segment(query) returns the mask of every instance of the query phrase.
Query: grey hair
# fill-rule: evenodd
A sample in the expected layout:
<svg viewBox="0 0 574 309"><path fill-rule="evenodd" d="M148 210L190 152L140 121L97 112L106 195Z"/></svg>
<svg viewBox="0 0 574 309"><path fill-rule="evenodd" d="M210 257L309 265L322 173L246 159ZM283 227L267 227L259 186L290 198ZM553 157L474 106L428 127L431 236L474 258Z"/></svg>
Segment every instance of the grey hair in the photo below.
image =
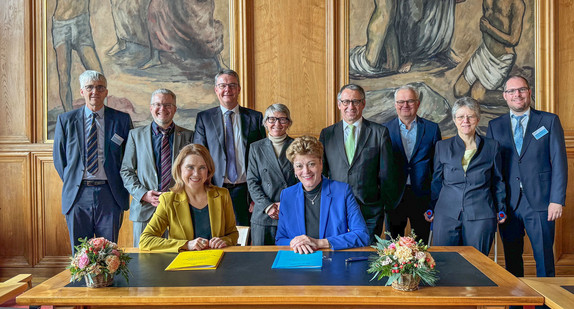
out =
<svg viewBox="0 0 574 309"><path fill-rule="evenodd" d="M290 111L287 106L281 103L276 103L271 105L266 109L264 118L263 119L263 124L264 126L267 121L268 117L270 117L273 113L277 113L276 112L285 114L291 125L292 121L292 120L290 116Z"/></svg>
<svg viewBox="0 0 574 309"><path fill-rule="evenodd" d="M224 69L226 70L222 70L217 73L214 79L214 84L217 85L217 80L220 76L225 75L230 75L236 78L238 85L240 85L240 81L238 73L233 70L229 69Z"/></svg>
<svg viewBox="0 0 574 309"><path fill-rule="evenodd" d="M337 101L341 99L342 92L347 89L349 89L354 91L358 91L362 97L363 101L366 97L364 89L360 86L355 84L347 84L342 87L338 93L337 97Z"/></svg>
<svg viewBox="0 0 574 309"><path fill-rule="evenodd" d="M468 97L464 97L457 99L453 105L451 113L452 115L452 119L454 120L456 116L456 112L462 107L466 107L474 111L478 119L480 119L481 118L480 105L475 99Z"/></svg>
<svg viewBox="0 0 574 309"><path fill-rule="evenodd" d="M413 92L417 101L419 100L420 94L417 88L416 89L413 85L407 84L396 89L394 95L394 99L396 103L397 99L397 96L399 91L404 90L409 90Z"/></svg>
<svg viewBox="0 0 574 309"><path fill-rule="evenodd" d="M153 99L155 95L162 94L169 95L173 98L174 102L174 105L176 105L176 97L175 93L168 89L162 88L155 90L151 95L150 104L153 104Z"/></svg>
<svg viewBox="0 0 574 309"><path fill-rule="evenodd" d="M86 70L79 76L79 80L81 88L85 88L84 87L88 82L93 81L102 81L107 88L107 80L105 76L101 73L97 71L93 70Z"/></svg>

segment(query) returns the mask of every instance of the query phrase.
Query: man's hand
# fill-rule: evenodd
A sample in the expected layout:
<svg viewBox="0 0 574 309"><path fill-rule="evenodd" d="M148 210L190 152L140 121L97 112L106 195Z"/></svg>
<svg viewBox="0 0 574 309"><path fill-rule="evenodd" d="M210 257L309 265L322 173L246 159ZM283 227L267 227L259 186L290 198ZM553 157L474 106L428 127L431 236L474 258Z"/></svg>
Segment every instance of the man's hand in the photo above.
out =
<svg viewBox="0 0 574 309"><path fill-rule="evenodd" d="M267 212L268 216L273 219L278 219L279 209L279 203L275 203L270 207L269 208Z"/></svg>
<svg viewBox="0 0 574 309"><path fill-rule="evenodd" d="M563 206L559 204L555 203L550 203L548 207L548 221L554 221L562 216Z"/></svg>
<svg viewBox="0 0 574 309"><path fill-rule="evenodd" d="M162 192L154 191L155 190L151 190L147 192L146 193L142 198L142 201L149 203L153 206L156 207L159 205L159 196L160 196Z"/></svg>

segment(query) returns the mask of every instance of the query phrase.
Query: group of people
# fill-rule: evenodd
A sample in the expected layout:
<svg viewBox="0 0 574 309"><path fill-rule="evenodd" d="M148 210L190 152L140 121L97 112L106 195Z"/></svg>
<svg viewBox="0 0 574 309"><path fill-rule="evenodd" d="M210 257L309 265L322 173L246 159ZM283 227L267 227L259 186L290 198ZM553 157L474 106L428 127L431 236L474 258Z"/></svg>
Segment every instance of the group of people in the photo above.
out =
<svg viewBox="0 0 574 309"><path fill-rule="evenodd" d="M468 97L459 98L452 106L452 117L457 129L456 136L443 140L437 123L416 116L421 103L417 89L409 85L398 88L395 93L396 118L384 124L373 123L361 116L366 104L364 89L354 83L343 86L336 97L342 120L322 130L319 139L311 136L291 137L286 133L293 122L288 106L278 103L270 105L264 114L237 104L241 88L238 73L226 69L215 76L215 92L221 105L198 113L194 132L180 127L172 121L177 110L175 93L166 89L158 89L151 95L150 110L153 120L149 125L133 129L129 115L103 105L108 91L105 75L95 71L87 71L80 75L80 94L85 98L85 107L58 116L54 145L54 164L63 181L62 204L73 250L79 238L98 236L117 241L124 211L129 209L133 227L134 246L147 250L179 251L218 248L235 245L238 238L237 225L251 226L251 245L287 245L300 254L325 248L338 249L367 246L386 229L394 237L404 234L408 222L420 238L427 241L433 223L433 245L446 246L469 245L488 255L498 226L503 242L507 269L518 277L524 275L522 258L525 230L532 244L538 276L554 276L554 221L562 215L567 182L567 167L564 134L558 116L531 108L531 90L527 80L519 76L510 77L506 82L503 95L510 109L510 113L490 121L486 137L479 134L480 104Z"/></svg>

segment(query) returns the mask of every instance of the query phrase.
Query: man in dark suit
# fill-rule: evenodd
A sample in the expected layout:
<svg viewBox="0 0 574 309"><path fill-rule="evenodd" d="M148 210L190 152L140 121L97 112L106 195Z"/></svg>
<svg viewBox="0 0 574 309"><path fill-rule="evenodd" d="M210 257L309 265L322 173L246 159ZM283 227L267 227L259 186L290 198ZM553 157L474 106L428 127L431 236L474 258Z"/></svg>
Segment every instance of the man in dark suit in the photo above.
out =
<svg viewBox="0 0 574 309"><path fill-rule="evenodd" d="M108 92L106 77L101 73L89 70L81 74L79 78L81 87L80 93L85 99L85 107L59 115L56 123L53 151L54 166L63 182L62 197L62 211L66 218L73 253L75 245L79 245L78 238L103 237L117 243L123 212L129 208L129 195L124 187L119 173L126 140L132 123L129 115L103 105Z"/></svg>
<svg viewBox="0 0 574 309"><path fill-rule="evenodd" d="M187 129L178 126L172 121L177 110L176 101L176 95L169 89L158 89L151 94L150 110L153 120L151 124L131 130L127 142L120 173L125 187L133 197L130 209L130 218L133 222L133 246L138 248L140 236L158 206L160 194L168 191L174 183L171 172L172 163L182 148L192 142L193 132Z"/></svg>
<svg viewBox="0 0 574 309"><path fill-rule="evenodd" d="M403 177L400 177L399 189L400 193L400 201L396 209L388 209L386 213L386 228L394 237L405 234L405 229L408 219L412 228L419 237L426 242L429 238L430 224L425 218L425 212L430 206L430 185L432 180L434 151L436 142L441 140L441 133L437 123L418 117L417 113L420 103L418 91L410 85L406 85L397 89L395 93L395 106L398 116L383 125L388 129L392 144L395 161Z"/></svg>
<svg viewBox="0 0 574 309"><path fill-rule="evenodd" d="M320 140L324 146L324 164L323 173L331 179L349 184L360 207L368 228L371 243L374 239L374 235L381 235L384 216L384 208L395 208L398 197L398 175L393 159L391 141L387 129L381 125L368 121L362 117L362 112L365 107L365 92L359 85L349 84L342 87L338 95L338 106L343 120L322 130L320 136Z"/></svg>
<svg viewBox="0 0 574 309"><path fill-rule="evenodd" d="M250 226L250 210L248 193L246 181L247 162L250 144L265 137L265 130L262 123L263 116L260 112L239 106L238 102L239 94L241 89L238 74L232 70L225 70L218 73L215 78L215 91L220 102L220 106L201 112L197 116L193 142L207 147L215 163L215 174L212 179L214 185L228 189L232 198L237 225L244 226Z"/></svg>
<svg viewBox="0 0 574 309"><path fill-rule="evenodd" d="M522 260L525 230L531 242L536 265L537 277L555 277L553 249L555 230L555 220L561 217L566 193L568 170L563 128L557 115L536 110L530 107L531 99L531 90L527 80L520 76L512 76L506 82L503 95L510 109L510 113L490 121L487 136L495 139L500 143L503 163L503 175L506 185L508 216L507 222L499 226L504 248L506 269L516 276L524 277L523 258Z"/></svg>

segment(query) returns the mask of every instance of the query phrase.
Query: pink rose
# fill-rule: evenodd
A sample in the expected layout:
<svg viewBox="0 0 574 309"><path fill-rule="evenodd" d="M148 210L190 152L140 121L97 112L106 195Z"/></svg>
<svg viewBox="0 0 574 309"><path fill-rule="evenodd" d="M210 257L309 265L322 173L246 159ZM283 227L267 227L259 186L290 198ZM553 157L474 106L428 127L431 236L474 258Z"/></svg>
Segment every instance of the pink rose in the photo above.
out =
<svg viewBox="0 0 574 309"><path fill-rule="evenodd" d="M120 255L119 251L114 249L114 250L111 251L111 254L116 255L114 256L120 257Z"/></svg>
<svg viewBox="0 0 574 309"><path fill-rule="evenodd" d="M94 252L98 252L103 248L105 244L105 239L102 237L98 237L100 238L94 238L89 241L90 245L92 245L94 248Z"/></svg>
<svg viewBox="0 0 574 309"><path fill-rule="evenodd" d="M416 247L416 241L411 237L400 237L399 240L399 245L411 248Z"/></svg>
<svg viewBox="0 0 574 309"><path fill-rule="evenodd" d="M110 273L114 273L118 269L120 262L119 258L117 256L113 255L110 255L106 257L105 261L107 265L107 269L108 269Z"/></svg>
<svg viewBox="0 0 574 309"><path fill-rule="evenodd" d="M80 269L84 269L89 263L89 259L86 253L83 253L79 258L78 262L78 266Z"/></svg>
<svg viewBox="0 0 574 309"><path fill-rule="evenodd" d="M391 243L388 248L392 250L395 250L396 248L395 244L393 243Z"/></svg>

